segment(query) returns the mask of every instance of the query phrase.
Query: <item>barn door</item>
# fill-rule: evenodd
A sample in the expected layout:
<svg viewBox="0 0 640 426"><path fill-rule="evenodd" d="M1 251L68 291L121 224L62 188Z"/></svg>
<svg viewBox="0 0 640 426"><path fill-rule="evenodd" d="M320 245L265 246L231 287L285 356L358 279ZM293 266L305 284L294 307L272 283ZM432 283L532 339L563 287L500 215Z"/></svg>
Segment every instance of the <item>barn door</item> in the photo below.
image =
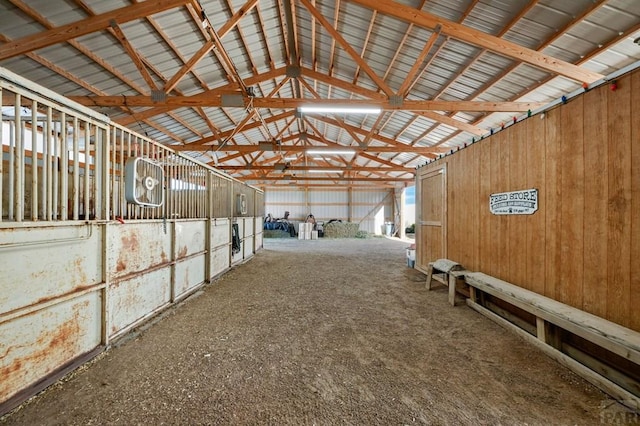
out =
<svg viewBox="0 0 640 426"><path fill-rule="evenodd" d="M416 268L426 273L428 263L440 258L446 258L446 163L437 169L432 170L421 176L418 180L419 201L417 246L416 255Z"/></svg>

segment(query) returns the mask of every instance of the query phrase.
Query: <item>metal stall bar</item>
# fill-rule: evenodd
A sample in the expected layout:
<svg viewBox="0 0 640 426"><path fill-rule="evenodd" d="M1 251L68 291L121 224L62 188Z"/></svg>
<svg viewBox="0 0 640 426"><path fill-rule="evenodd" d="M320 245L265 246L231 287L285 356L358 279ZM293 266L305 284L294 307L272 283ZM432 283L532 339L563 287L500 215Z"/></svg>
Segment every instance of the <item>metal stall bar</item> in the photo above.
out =
<svg viewBox="0 0 640 426"><path fill-rule="evenodd" d="M91 156L90 142L91 134L91 127L90 123L86 120L84 128L85 137L84 162L84 194L83 211L85 220L90 220L90 190Z"/></svg>
<svg viewBox="0 0 640 426"><path fill-rule="evenodd" d="M31 165L32 175L31 184L31 221L38 221L38 142L37 138L38 134L38 125L37 114L38 102L33 99L31 109Z"/></svg>
<svg viewBox="0 0 640 426"><path fill-rule="evenodd" d="M15 114L15 154L16 156L14 164L15 169L14 176L16 181L14 187L14 206L15 220L21 223L24 219L23 203L24 197L24 162L23 121L21 117L21 104L22 98L20 94L16 94L15 99L15 104L14 108Z"/></svg>
<svg viewBox="0 0 640 426"><path fill-rule="evenodd" d="M68 171L69 169L68 164L69 160L68 156L67 135L67 128L66 121L67 117L65 112L61 112L60 117L60 166L59 170L60 178L60 220L68 220Z"/></svg>
<svg viewBox="0 0 640 426"><path fill-rule="evenodd" d="M3 188L4 172L3 168L4 160L4 142L3 138L4 130L3 132L4 122L2 110L3 104L2 105L3 94L3 90L0 84L0 223L3 219L3 193L4 195Z"/></svg>
<svg viewBox="0 0 640 426"><path fill-rule="evenodd" d="M44 136L43 142L46 146L46 157L45 161L46 165L46 179L47 183L46 200L46 215L43 217L48 221L53 221L53 195L55 188L53 184L53 169L54 171L53 163L54 159L53 154L55 141L53 137L53 119L52 106L47 106L46 129Z"/></svg>
<svg viewBox="0 0 640 426"><path fill-rule="evenodd" d="M103 201L102 197L104 182L103 177L104 159L104 152L103 148L104 142L104 134L106 130L97 127L95 137L96 141L95 146L95 158L94 181L94 193L93 197L95 202L95 219L106 219L103 214Z"/></svg>
<svg viewBox="0 0 640 426"><path fill-rule="evenodd" d="M73 209L72 214L73 220L79 220L79 197L80 193L79 188L80 181L79 172L79 123L78 118L74 116L73 119L73 174L72 201Z"/></svg>
<svg viewBox="0 0 640 426"><path fill-rule="evenodd" d="M110 197L109 172L111 169L109 162L109 156L111 141L109 132L105 130L104 135L105 133L104 148L104 153L103 157L104 161L103 168L102 177L104 180L104 184L102 196L104 205L103 206L103 217L106 219L112 219L110 212Z"/></svg>
<svg viewBox="0 0 640 426"><path fill-rule="evenodd" d="M118 203L119 207L118 211L121 218L127 217L127 210L126 212L127 205L125 197L124 175L125 171L125 164L124 145L126 139L130 138L130 133L128 132L124 133L123 131L119 142L114 149L115 151L119 145L119 160L118 165L120 172L120 179L117 187L118 189Z"/></svg>
<svg viewBox="0 0 640 426"><path fill-rule="evenodd" d="M60 167L60 149L61 151L59 132L60 134L59 127L56 121L53 121L53 135L52 133L53 151L52 176L53 195L52 202L52 211L53 213L52 220L57 220L59 216L59 199L60 195L59 180L59 175L58 171Z"/></svg>
<svg viewBox="0 0 640 426"><path fill-rule="evenodd" d="M47 143L47 138L46 115L41 121L42 137L41 135L42 146L41 161L42 165L41 169L40 188L40 213L39 215L42 220L47 220L46 211L47 187L47 170L46 155L48 150Z"/></svg>
<svg viewBox="0 0 640 426"><path fill-rule="evenodd" d="M110 187L112 192L109 193L109 197L112 201L113 205L113 215L116 216L118 215L119 204L117 199L115 191L117 187L116 184L117 165L118 165L116 154L118 141L117 132L118 128L114 126L111 130L111 139L113 142L113 149L108 152L108 157L110 157L112 166L111 168L105 168L111 181Z"/></svg>
<svg viewBox="0 0 640 426"><path fill-rule="evenodd" d="M15 220L14 201L15 189L14 191L15 183L15 120L9 122L9 179L8 202L8 220Z"/></svg>

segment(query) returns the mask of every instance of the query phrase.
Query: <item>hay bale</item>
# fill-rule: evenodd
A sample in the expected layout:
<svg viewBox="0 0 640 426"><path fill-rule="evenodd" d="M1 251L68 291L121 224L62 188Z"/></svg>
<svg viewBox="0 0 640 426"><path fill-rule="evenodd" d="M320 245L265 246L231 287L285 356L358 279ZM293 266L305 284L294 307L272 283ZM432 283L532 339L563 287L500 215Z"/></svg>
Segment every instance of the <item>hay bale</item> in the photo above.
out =
<svg viewBox="0 0 640 426"><path fill-rule="evenodd" d="M355 238L358 232L359 228L359 224L355 223L347 222L333 222L324 226L324 236L327 238Z"/></svg>
<svg viewBox="0 0 640 426"><path fill-rule="evenodd" d="M286 231L278 229L279 230L263 230L263 238L291 238L291 236L288 231Z"/></svg>

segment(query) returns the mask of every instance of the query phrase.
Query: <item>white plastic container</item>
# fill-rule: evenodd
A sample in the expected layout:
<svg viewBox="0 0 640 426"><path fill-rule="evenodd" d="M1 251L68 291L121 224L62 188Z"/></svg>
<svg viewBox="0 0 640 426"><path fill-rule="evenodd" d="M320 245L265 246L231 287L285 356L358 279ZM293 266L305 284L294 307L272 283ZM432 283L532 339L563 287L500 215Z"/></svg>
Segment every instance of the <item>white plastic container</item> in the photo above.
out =
<svg viewBox="0 0 640 426"><path fill-rule="evenodd" d="M407 248L407 266L414 268L415 264L415 249L413 248Z"/></svg>

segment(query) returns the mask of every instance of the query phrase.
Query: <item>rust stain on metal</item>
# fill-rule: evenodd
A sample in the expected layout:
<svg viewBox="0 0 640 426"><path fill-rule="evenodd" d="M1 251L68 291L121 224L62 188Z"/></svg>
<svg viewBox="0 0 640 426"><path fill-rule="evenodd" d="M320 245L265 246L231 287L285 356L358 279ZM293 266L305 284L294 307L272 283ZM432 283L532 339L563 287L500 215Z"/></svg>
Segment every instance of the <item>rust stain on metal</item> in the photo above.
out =
<svg viewBox="0 0 640 426"><path fill-rule="evenodd" d="M127 265L121 257L120 259L118 259L116 267L116 272L120 272L126 269Z"/></svg>
<svg viewBox="0 0 640 426"><path fill-rule="evenodd" d="M178 258L182 258L186 256L188 252L188 248L185 244L185 246L182 246L182 247L178 253Z"/></svg>
<svg viewBox="0 0 640 426"><path fill-rule="evenodd" d="M42 373L47 374L69 361L77 354L81 328L80 324L83 319L80 314L81 308L88 306L89 301L73 306L73 316L54 330L43 332L32 345L33 349L31 353L16 359L10 364L0 367L0 375L3 379L0 383L0 401L6 400L10 396L28 385L25 378L34 367L40 369L45 366Z"/></svg>
<svg viewBox="0 0 640 426"><path fill-rule="evenodd" d="M168 260L168 258L164 250L162 250L161 255L161 257L162 263L166 263Z"/></svg>
<svg viewBox="0 0 640 426"><path fill-rule="evenodd" d="M75 275L79 278L79 282L82 284L88 284L88 280L85 269L84 264L85 259L82 257L78 257L74 260L75 270Z"/></svg>
<svg viewBox="0 0 640 426"><path fill-rule="evenodd" d="M135 232L131 232L127 235L123 235L121 240L122 240L123 249L128 249L136 251L139 250L140 246L137 235Z"/></svg>
<svg viewBox="0 0 640 426"><path fill-rule="evenodd" d="M59 295L55 295L51 296L43 297L33 303L27 306L27 307L36 306L40 304L48 303L49 302L59 298L61 296ZM82 292L92 287L92 285L88 284L90 285L83 285L75 287L72 291L64 294L64 296L72 295L73 294Z"/></svg>
<svg viewBox="0 0 640 426"><path fill-rule="evenodd" d="M140 243L138 238L138 234L132 230L121 237L122 246L121 250L118 254L118 259L116 263L116 272L121 272L127 269L128 264L128 260L132 258L132 253L137 253L140 249Z"/></svg>

